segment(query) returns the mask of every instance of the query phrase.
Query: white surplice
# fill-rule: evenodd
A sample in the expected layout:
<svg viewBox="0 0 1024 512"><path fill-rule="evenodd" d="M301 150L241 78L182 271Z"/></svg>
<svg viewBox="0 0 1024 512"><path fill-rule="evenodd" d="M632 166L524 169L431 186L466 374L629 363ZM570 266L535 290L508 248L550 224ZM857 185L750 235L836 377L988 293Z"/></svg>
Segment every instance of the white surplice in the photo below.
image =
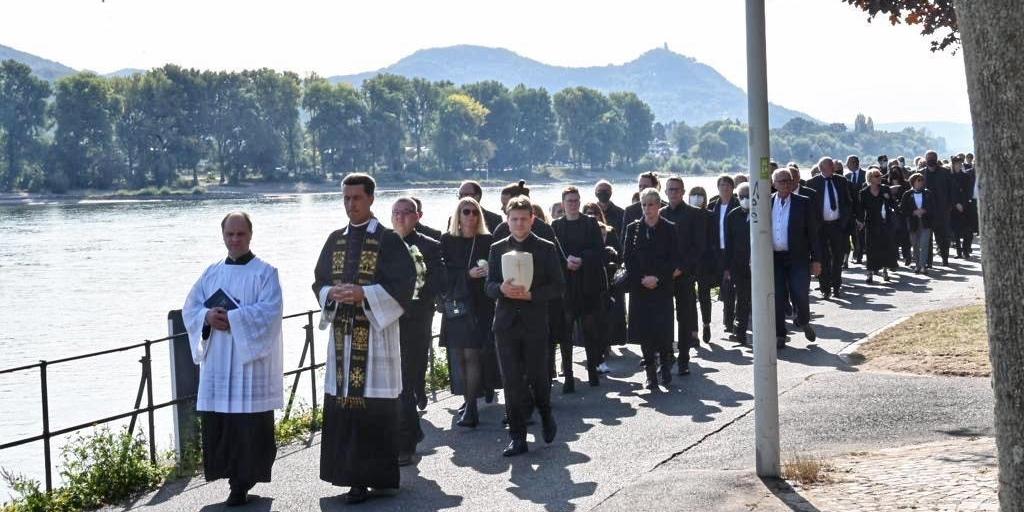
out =
<svg viewBox="0 0 1024 512"><path fill-rule="evenodd" d="M283 404L283 350L282 321L283 308L282 293L277 269L257 257L244 264L228 264L222 260L208 267L189 293L182 311L194 361L200 365L200 379L196 410L229 413L262 412L281 408ZM210 336L204 340L202 332L208 310L203 303L218 290L222 289L240 305L227 313L231 331L210 329Z"/></svg>
<svg viewBox="0 0 1024 512"><path fill-rule="evenodd" d="M364 397L396 399L402 390L399 317L404 313L402 307L379 285L363 286L367 307L365 313L370 323L367 372ZM338 392L337 373L337 364L334 356L336 344L333 328L329 328L324 392L333 396L348 396L348 375L342 385L341 393ZM344 360L349 363L351 352L351 335L346 335L344 345ZM319 297L321 308L326 303L330 286L325 286L320 289Z"/></svg>

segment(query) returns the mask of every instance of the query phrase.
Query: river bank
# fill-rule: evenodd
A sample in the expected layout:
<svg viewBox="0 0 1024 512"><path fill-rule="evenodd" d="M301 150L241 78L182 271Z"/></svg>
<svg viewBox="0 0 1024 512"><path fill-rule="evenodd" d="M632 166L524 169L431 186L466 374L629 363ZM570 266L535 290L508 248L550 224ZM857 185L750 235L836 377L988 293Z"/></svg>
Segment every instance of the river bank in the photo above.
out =
<svg viewBox="0 0 1024 512"><path fill-rule="evenodd" d="M190 188L152 187L141 189L102 190L86 189L71 190L64 194L20 192L0 193L0 206L71 204L99 202L192 201L256 198L287 195L336 193L340 191L340 178L316 182L253 182L234 185L220 184L215 181L201 182L199 186ZM563 169L559 168L530 173L524 177L520 173L506 172L466 174L458 178L428 178L413 176L380 174L375 176L380 191L422 190L456 188L464 179L474 179L486 188L503 186L523 178L530 184L591 184L602 178L611 181L631 181L636 173L614 170L592 171L588 169Z"/></svg>

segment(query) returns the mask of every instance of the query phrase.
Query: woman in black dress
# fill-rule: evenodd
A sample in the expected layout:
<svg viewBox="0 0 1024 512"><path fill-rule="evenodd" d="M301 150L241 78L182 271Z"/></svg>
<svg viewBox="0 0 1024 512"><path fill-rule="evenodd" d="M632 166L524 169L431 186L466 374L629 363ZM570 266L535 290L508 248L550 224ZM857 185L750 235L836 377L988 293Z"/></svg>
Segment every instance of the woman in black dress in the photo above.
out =
<svg viewBox="0 0 1024 512"><path fill-rule="evenodd" d="M863 228L865 235L867 283L872 283L874 275L880 271L884 280L889 281L888 269L898 269L896 249L892 233L891 223L895 221L893 211L894 199L889 188L881 185L882 178L881 173L877 168L872 168L866 174L867 185L860 191L860 198L857 208L857 221Z"/></svg>
<svg viewBox="0 0 1024 512"><path fill-rule="evenodd" d="M447 275L444 297L446 303L441 328L440 344L447 348L452 369L453 392L461 391L465 399L465 405L457 424L466 427L476 427L478 423L477 400L485 386L485 367L484 354L494 357L494 350L487 350L494 313L494 301L488 298L484 290L488 270L487 259L492 240L482 216L482 209L474 198L465 197L460 200L451 220L448 231L441 236L441 251ZM466 314L453 313L452 304L457 304Z"/></svg>
<svg viewBox="0 0 1024 512"><path fill-rule="evenodd" d="M673 360L672 342L674 333L673 296L672 274L675 267L675 233L671 224L660 217L661 199L657 189L649 188L640 193L643 216L627 226L624 236L624 259L630 296L628 331L630 341L640 343L647 375L647 389L657 390L659 363L661 383L666 385L670 383Z"/></svg>
<svg viewBox="0 0 1024 512"><path fill-rule="evenodd" d="M605 254L605 270L606 284L605 289L609 290L603 297L604 306L606 314L598 318L602 323L600 330L603 336L604 356L601 362L597 367L597 372L604 374L611 372L605 361L610 356L611 336L611 323L616 310L614 295L611 291L611 285L615 273L621 262L618 250L618 240L613 227L607 224L605 214L598 203L587 203L583 208L583 214L596 218L602 231Z"/></svg>

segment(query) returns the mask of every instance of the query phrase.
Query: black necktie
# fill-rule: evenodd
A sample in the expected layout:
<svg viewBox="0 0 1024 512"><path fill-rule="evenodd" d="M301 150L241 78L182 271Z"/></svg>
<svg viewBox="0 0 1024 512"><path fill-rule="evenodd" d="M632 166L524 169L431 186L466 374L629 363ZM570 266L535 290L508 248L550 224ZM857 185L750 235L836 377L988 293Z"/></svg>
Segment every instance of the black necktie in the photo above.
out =
<svg viewBox="0 0 1024 512"><path fill-rule="evenodd" d="M833 187L832 178L828 177L829 178L825 178L828 197L830 202L830 206L832 211L836 211L837 207L836 195Z"/></svg>

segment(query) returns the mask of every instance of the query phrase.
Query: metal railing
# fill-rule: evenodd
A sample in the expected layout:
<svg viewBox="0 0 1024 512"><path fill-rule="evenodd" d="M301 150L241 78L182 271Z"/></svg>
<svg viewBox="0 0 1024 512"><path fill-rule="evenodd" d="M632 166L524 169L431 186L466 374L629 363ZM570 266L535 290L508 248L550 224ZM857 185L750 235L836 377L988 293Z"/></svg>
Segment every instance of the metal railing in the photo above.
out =
<svg viewBox="0 0 1024 512"><path fill-rule="evenodd" d="M163 338L155 339L120 347L48 361L43 359L37 363L4 369L0 369L0 375L39 369L42 420L42 433L0 444L0 451L42 440L45 469L45 484L47 492L53 490L52 475L51 438L130 417L128 429L129 436L133 432L139 415L146 414L148 423L149 454L151 462L157 463L154 412L164 408L196 401L196 395L185 396L160 403L153 403L152 346L186 336L182 331ZM132 410L55 430L50 430L49 396L47 378L49 368L54 365L106 355L140 349L145 353L139 361L141 365L141 374L134 406ZM318 309L282 316L284 320L306 316L304 344L298 368L284 373L283 377L294 376L284 416L287 420L291 411L301 375L310 371L311 392L313 411L317 409L317 388L315 371L325 364L316 362L314 345L314 314L319 313ZM432 346L429 365L433 365ZM314 413L312 421L314 427L316 421ZM145 394L145 406L141 405ZM306 366L307 354L309 362Z"/></svg>

